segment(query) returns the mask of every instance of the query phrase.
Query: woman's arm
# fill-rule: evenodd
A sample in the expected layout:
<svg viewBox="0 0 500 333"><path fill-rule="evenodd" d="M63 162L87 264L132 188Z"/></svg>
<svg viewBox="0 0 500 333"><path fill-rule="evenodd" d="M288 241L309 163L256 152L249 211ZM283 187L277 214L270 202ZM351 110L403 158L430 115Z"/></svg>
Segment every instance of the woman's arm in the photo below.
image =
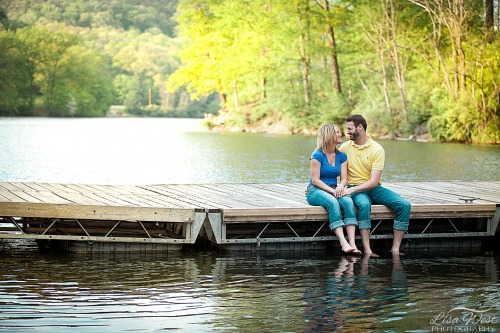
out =
<svg viewBox="0 0 500 333"><path fill-rule="evenodd" d="M320 171L321 165L319 161L313 158L311 158L310 167L310 171L311 175L312 183L315 187L319 188L331 194L334 194L334 189L324 183L320 178Z"/></svg>
<svg viewBox="0 0 500 333"><path fill-rule="evenodd" d="M335 195L337 198L343 196L344 194L345 187L347 186L347 178L348 166L348 162L346 161L341 164L340 182L337 186L335 190Z"/></svg>

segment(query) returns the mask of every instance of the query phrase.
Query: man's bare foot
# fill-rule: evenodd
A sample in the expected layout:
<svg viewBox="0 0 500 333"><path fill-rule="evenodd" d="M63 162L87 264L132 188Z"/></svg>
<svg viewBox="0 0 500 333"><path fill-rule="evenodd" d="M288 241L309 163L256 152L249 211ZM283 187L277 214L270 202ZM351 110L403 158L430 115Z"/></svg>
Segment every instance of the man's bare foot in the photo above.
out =
<svg viewBox="0 0 500 333"><path fill-rule="evenodd" d="M391 250L390 253L394 255L405 256L405 254L401 252L400 253L398 249L396 252L395 250Z"/></svg>

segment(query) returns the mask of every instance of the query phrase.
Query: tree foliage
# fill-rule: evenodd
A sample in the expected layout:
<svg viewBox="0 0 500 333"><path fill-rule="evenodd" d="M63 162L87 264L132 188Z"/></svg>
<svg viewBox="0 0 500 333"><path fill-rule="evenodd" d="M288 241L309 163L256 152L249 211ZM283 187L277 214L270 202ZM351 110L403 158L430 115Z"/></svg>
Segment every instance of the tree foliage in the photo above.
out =
<svg viewBox="0 0 500 333"><path fill-rule="evenodd" d="M262 118L286 119L293 131L304 131L327 121L339 122L348 113L363 113L373 120L372 130L397 136L415 134L426 123L432 137L446 141L499 143L500 139L499 116L500 76L496 75L499 64L498 21L485 26L485 3L481 1L442 0L318 1L301 0L251 1L229 0L180 0L178 7L179 33L186 43L181 53L182 66L169 77L168 86L172 91L183 86L196 97L217 93L221 98L226 123L248 125Z"/></svg>
<svg viewBox="0 0 500 333"><path fill-rule="evenodd" d="M35 112L51 116L104 116L113 100L112 83L108 74L109 70L106 61L94 50L85 48L77 36L67 31L63 28L59 29L55 27L51 30L47 28L36 26L15 31L0 31L0 46L3 50L0 54L1 69L0 90L1 99L0 108L0 114L7 115L29 115Z"/></svg>
<svg viewBox="0 0 500 333"><path fill-rule="evenodd" d="M29 54L28 68L33 74L28 84L32 88L27 100L32 102L31 106L21 107L22 101L15 96L20 93L19 82L12 80L0 93L8 95L10 100L17 101L15 105L5 102L3 114L21 114L24 109L27 116L34 113L56 116L103 116L111 104L126 104L128 111L135 114L161 116L201 116L206 112L216 113L218 107L212 103L214 96L203 97L200 101L191 101L186 91L182 89L168 94L165 88L166 79L179 65L178 51L180 47L180 41L173 37L176 23L173 19L177 1L139 1L135 0L113 1L77 0L73 1L49 0L41 2L36 0L1 0L0 22L6 29L25 42ZM33 29L33 36L22 35L24 29ZM46 42L47 48L38 47Z"/></svg>
<svg viewBox="0 0 500 333"><path fill-rule="evenodd" d="M435 139L446 141L498 143L500 139L500 59L499 22L500 2L491 0L476 1L454 0L207 0L72 0L0 0L0 112L4 115L25 115L37 110L52 115L101 115L110 103L125 104L129 112L142 115L169 116L198 116L219 111L220 119L225 125L243 128L283 121L293 133L311 133L323 122L341 122L350 113L363 113L370 121L370 130L374 133L398 137L426 132Z"/></svg>

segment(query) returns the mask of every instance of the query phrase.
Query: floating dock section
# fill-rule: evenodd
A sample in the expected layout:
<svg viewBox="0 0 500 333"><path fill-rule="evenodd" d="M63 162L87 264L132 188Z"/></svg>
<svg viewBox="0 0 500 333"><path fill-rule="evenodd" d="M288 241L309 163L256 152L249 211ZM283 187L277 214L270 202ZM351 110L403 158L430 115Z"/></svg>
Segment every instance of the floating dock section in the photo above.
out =
<svg viewBox="0 0 500 333"><path fill-rule="evenodd" d="M318 249L334 243L335 237L329 229L326 212L323 208L310 206L305 199L306 183L198 184L119 185L64 184L0 182L0 239L34 239L40 242L57 242L69 251L117 251L178 250L187 245L197 244L201 238L222 249L233 250L254 250L264 247L273 250ZM385 186L399 193L412 203L410 227L404 239L423 239L436 238L447 240L458 238L475 238L495 235L500 219L500 181L487 182L481 181L442 181L438 182L408 182L384 183ZM392 239L392 222L395 214L384 206L374 205L372 209L372 239Z"/></svg>

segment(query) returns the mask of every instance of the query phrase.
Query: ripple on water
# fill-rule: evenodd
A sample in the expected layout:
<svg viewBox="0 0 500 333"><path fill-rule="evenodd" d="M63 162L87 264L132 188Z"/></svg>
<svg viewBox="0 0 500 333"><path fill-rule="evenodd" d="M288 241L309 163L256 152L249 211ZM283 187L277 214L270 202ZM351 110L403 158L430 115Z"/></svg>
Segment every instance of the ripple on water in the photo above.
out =
<svg viewBox="0 0 500 333"><path fill-rule="evenodd" d="M62 332L71 327L72 331L152 331L173 330L189 332L254 332L281 331L285 332L332 331L369 332L431 331L430 320L441 311L447 311L459 305L482 308L498 304L498 266L493 257L449 258L406 258L396 262L389 258L368 259L331 257L327 255L308 258L283 256L267 257L256 255L225 255L217 253L193 253L143 256L139 255L80 256L27 249L3 256L0 268L0 331L21 330L35 330L39 332Z"/></svg>

